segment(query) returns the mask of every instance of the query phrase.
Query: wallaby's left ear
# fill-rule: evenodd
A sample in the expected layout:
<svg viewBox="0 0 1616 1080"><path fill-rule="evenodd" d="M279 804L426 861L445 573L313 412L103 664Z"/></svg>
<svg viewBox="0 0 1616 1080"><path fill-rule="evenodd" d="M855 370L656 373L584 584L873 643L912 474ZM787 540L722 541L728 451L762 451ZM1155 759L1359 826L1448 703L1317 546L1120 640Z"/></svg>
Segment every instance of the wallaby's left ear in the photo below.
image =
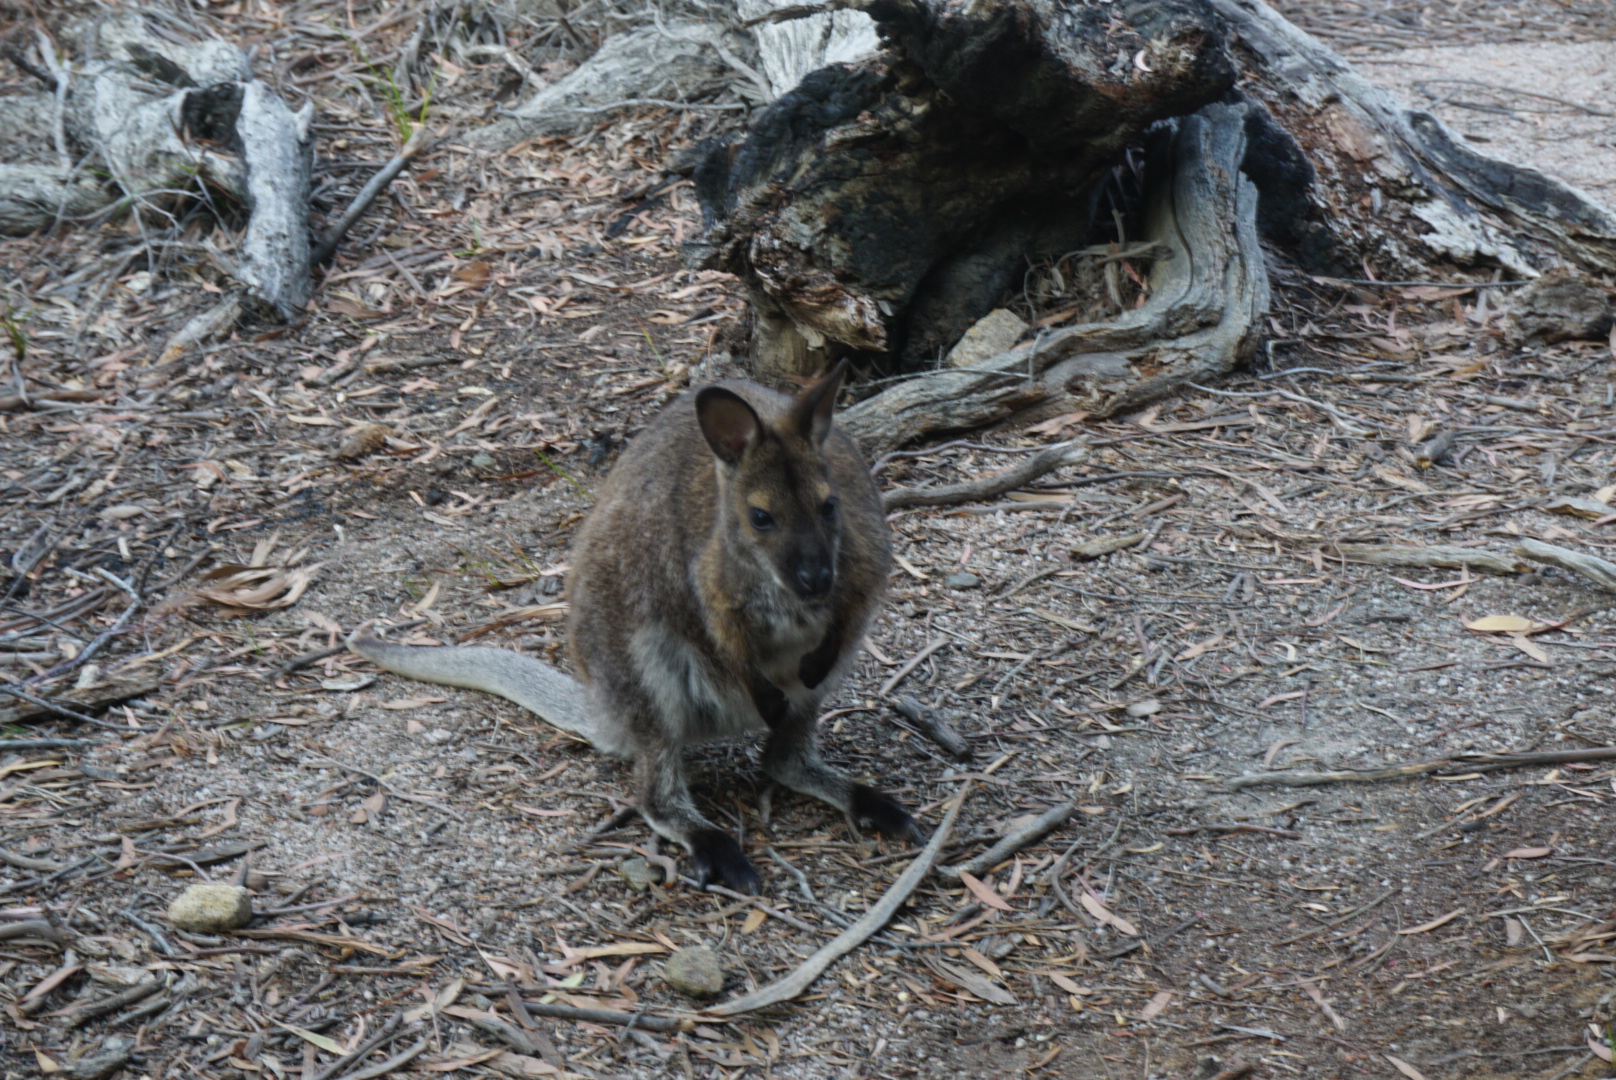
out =
<svg viewBox="0 0 1616 1080"><path fill-rule="evenodd" d="M792 428L816 447L823 445L831 429L836 397L849 366L848 360L844 358L822 379L801 392L791 409L790 418Z"/></svg>

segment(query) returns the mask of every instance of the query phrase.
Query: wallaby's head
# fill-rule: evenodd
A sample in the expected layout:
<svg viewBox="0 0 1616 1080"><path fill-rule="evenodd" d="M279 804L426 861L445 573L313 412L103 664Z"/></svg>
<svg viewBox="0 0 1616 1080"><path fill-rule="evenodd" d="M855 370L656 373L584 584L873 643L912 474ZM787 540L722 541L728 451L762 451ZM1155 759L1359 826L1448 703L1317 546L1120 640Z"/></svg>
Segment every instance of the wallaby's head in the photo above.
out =
<svg viewBox="0 0 1616 1080"><path fill-rule="evenodd" d="M695 403L700 427L716 459L719 477L719 510L734 556L746 558L804 601L825 599L834 588L842 518L825 453L836 395L847 368L845 359L826 377L802 391L783 414L766 422L744 398L721 385L700 390Z"/></svg>

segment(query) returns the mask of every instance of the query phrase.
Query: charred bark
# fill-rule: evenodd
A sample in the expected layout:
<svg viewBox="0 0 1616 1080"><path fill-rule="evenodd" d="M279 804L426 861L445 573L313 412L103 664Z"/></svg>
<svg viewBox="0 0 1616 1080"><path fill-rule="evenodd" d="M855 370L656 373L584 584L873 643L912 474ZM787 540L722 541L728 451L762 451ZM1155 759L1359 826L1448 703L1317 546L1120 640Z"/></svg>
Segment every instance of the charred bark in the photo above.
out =
<svg viewBox="0 0 1616 1080"><path fill-rule="evenodd" d="M1058 251L1081 243L1090 226L1095 186L1154 122L1208 105L1232 87L1236 75L1221 36L1196 0L1133 0L1066 11L1043 0L960 7L878 0L867 7L887 43L884 54L858 65L821 68L763 113L743 142L724 150L698 174L698 188L711 227L693 256L746 279L758 314L753 357L766 373L801 374L821 367L831 354L848 349L889 358L897 369L920 369L938 356L1013 283L1028 253Z"/></svg>
<svg viewBox="0 0 1616 1080"><path fill-rule="evenodd" d="M848 420L870 444L893 445L931 432L980 425L1040 403L1105 415L1237 364L1255 348L1269 288L1258 234L1275 254L1316 273L1357 278L1365 266L1400 277L1448 277L1469 266L1531 276L1562 264L1605 274L1616 269L1616 216L1578 191L1535 171L1479 155L1435 118L1405 106L1258 0L1122 0L1106 5L1065 5L1052 0L1000 0L964 5L933 0L832 0L829 9L855 8L873 16L885 46L878 56L817 71L756 118L745 138L710 155L696 176L708 231L686 251L691 260L740 275L753 302L752 362L761 377L789 380L852 352L878 373L915 375L854 408ZM1098 197L1143 147L1146 239L1172 256L1155 260L1142 305L1114 320L1058 330L962 369L934 369L962 332L1011 294L1030 258L1072 249L1090 238Z"/></svg>

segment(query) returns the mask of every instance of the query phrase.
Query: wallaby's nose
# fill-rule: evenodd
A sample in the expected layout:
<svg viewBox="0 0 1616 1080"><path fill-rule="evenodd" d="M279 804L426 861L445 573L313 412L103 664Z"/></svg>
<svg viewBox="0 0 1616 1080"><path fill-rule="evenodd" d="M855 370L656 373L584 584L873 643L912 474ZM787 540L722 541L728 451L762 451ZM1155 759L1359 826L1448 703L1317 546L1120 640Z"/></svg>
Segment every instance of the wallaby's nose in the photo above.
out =
<svg viewBox="0 0 1616 1080"><path fill-rule="evenodd" d="M803 598L821 597L829 593L834 583L835 574L833 565L830 561L805 560L798 565L795 575L796 589Z"/></svg>

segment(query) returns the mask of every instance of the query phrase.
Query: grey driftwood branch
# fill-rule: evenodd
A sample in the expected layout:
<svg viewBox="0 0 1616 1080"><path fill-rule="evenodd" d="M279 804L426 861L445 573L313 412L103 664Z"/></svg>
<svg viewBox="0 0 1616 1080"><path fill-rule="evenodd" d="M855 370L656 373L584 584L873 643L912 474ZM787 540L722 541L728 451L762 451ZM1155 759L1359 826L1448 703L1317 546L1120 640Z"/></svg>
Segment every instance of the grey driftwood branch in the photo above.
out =
<svg viewBox="0 0 1616 1080"><path fill-rule="evenodd" d="M892 702L893 708L908 721L915 730L947 752L957 760L964 761L974 756L968 742L934 710L923 705L912 695L906 694Z"/></svg>
<svg viewBox="0 0 1616 1080"><path fill-rule="evenodd" d="M1333 549L1349 561L1384 566L1416 568L1467 568L1487 573L1503 575L1519 573L1525 568L1523 564L1488 552L1445 545L1413 546L1344 543L1335 545Z"/></svg>
<svg viewBox="0 0 1616 1080"><path fill-rule="evenodd" d="M788 975L752 993L705 1010L708 1014L727 1017L753 1011L793 999L810 987L835 961L853 950L878 931L891 919L932 869L935 860L950 835L970 788L970 783L966 782L955 797L953 803L927 844L889 889L859 920L817 951Z"/></svg>
<svg viewBox="0 0 1616 1080"><path fill-rule="evenodd" d="M312 149L312 102L295 114L266 84L255 79L245 55L234 45L214 39L179 41L155 34L141 12L128 9L75 28L67 36L81 44L79 62L54 66L55 88L48 108L10 102L0 113L0 122L52 124L59 132L67 161L0 164L0 233L16 235L69 224L97 213L127 208L161 216L165 196L203 184L216 197L230 198L248 209L247 226L234 254L231 273L244 286L246 303L278 322L300 314L309 297L307 213Z"/></svg>
<svg viewBox="0 0 1616 1080"><path fill-rule="evenodd" d="M937 866L934 871L937 876L950 881L959 881L961 873L968 873L978 877L1002 861L1031 844L1035 843L1066 823L1077 813L1077 800L1073 799L1049 809L1021 828L1007 834L989 848L963 863Z"/></svg>
<svg viewBox="0 0 1616 1080"><path fill-rule="evenodd" d="M1616 592L1616 564L1600 558L1528 538L1514 548L1516 555L1521 558L1558 567L1582 575L1609 592Z"/></svg>
<svg viewBox="0 0 1616 1080"><path fill-rule="evenodd" d="M1063 467L1079 464L1087 459L1089 452L1086 445L1070 443L1049 448L1004 471L969 481L952 484L897 489L884 494L883 501L887 511L914 506L933 506L950 505L995 497L1025 485Z"/></svg>
<svg viewBox="0 0 1616 1080"><path fill-rule="evenodd" d="M1515 754L1464 754L1415 762L1408 762L1373 770L1342 770L1326 772L1280 771L1245 774L1223 781L1224 786L1233 790L1262 786L1299 787L1351 782L1359 783L1398 779L1456 769L1469 772L1486 772L1518 767L1616 759L1616 746L1558 752L1539 752Z"/></svg>

